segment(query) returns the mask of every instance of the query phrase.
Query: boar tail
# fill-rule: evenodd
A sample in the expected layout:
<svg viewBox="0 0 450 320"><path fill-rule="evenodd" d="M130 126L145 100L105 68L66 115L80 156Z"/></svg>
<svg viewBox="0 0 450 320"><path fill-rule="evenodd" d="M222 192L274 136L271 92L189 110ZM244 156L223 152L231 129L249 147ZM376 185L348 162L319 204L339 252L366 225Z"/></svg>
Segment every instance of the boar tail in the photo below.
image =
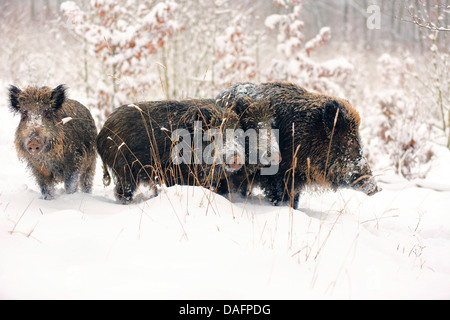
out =
<svg viewBox="0 0 450 320"><path fill-rule="evenodd" d="M104 163L103 165L103 178L102 180L105 187L109 186L111 182L111 177L109 173L106 165Z"/></svg>

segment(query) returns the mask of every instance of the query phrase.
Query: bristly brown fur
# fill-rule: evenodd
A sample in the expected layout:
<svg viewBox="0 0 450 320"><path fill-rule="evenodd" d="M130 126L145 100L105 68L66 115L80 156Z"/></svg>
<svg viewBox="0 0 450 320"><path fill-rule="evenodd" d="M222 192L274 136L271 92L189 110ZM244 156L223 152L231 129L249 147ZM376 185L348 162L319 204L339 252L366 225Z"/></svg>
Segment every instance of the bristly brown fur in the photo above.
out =
<svg viewBox="0 0 450 320"><path fill-rule="evenodd" d="M259 99L250 95L256 85L252 83L238 83L221 92L216 98L216 105L225 108L231 108L238 114L243 131L254 130L259 138L262 130L266 130L263 134L272 133L271 129L275 129L275 114L271 101L263 98ZM260 177L262 168L266 166L259 162L256 164L250 164L246 160L246 165L231 177L231 191L238 191L241 195L246 196L255 187L260 186L261 182ZM275 140L270 140L270 145L272 158L265 161L278 160L280 155L278 151L279 147ZM258 144L261 149L259 154L263 154L268 145ZM246 158L249 159L249 153L250 147L247 140L246 145Z"/></svg>
<svg viewBox="0 0 450 320"><path fill-rule="evenodd" d="M125 204L133 200L135 190L140 183L151 185L162 184L169 186L177 184L198 185L206 187L217 187L225 173L222 166L202 163L198 164L194 161L190 164L181 163L175 165L172 156L172 149L175 143L172 139L172 133L177 129L187 130L191 136L191 143L193 139L195 122L201 122L201 129L204 133L207 129L219 129L223 135L227 129L234 129L238 124L238 118L232 111L216 107L212 99L201 99L199 100L169 101L152 101L122 106L116 109L107 119L97 138L97 149L103 163L103 178L105 185L111 182L110 170L115 181L115 188L116 198ZM191 157L195 157L194 151Z"/></svg>
<svg viewBox="0 0 450 320"><path fill-rule="evenodd" d="M48 87L41 87L29 86L20 92L17 97L19 105L24 106L38 103L41 104L50 104L51 102L52 89Z"/></svg>
<svg viewBox="0 0 450 320"><path fill-rule="evenodd" d="M18 87L10 86L10 107L13 112L20 113L22 118L16 131L15 138L15 144L18 156L22 160L26 161L33 173L40 187L43 199L51 199L53 195L53 187L55 183L64 182L67 192L75 192L79 183L80 189L85 192L91 191L96 158L95 144L96 130L95 123L88 109L76 101L66 99L66 89L64 85L60 85L53 90L47 87L28 87L22 91ZM41 144L41 151L37 154L30 153L27 147L27 143L32 137ZM69 118L73 119L64 124L61 119Z"/></svg>
<svg viewBox="0 0 450 320"><path fill-rule="evenodd" d="M261 183L266 195L274 204L278 204L283 200L296 206L300 191L309 183L333 189L340 187L354 187L354 181L358 181L360 176L371 177L371 171L363 156L359 134L360 117L356 109L347 102L338 98L323 94L311 92L297 85L286 82L270 82L261 84L243 83L234 85L220 94L217 100L225 105L234 104L236 109L247 107L249 101L267 103L272 109L274 117L275 126L279 131L279 142L282 159L278 173L272 176L261 176ZM376 185L372 185L371 189L376 189ZM290 181L294 181L292 189ZM290 201L293 196L295 201Z"/></svg>
<svg viewBox="0 0 450 320"><path fill-rule="evenodd" d="M246 113L243 119L245 123L256 128L258 127L258 123L268 124L266 128L270 128L272 123L274 120L274 112L272 107L269 102L262 99L263 100L257 101L249 101L249 105L247 109Z"/></svg>

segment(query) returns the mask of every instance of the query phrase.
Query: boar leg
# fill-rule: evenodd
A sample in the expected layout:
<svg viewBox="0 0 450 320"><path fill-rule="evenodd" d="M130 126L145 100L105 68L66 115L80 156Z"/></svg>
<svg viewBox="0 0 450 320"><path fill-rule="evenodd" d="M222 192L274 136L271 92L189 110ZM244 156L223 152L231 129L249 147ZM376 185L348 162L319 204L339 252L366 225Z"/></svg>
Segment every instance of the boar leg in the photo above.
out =
<svg viewBox="0 0 450 320"><path fill-rule="evenodd" d="M42 199L49 200L53 199L54 197L54 183L52 175L48 170L41 168L40 170L35 168L32 169L32 170L35 177L40 188Z"/></svg>
<svg viewBox="0 0 450 320"><path fill-rule="evenodd" d="M65 189L67 194L71 194L76 192L80 176L79 172L77 171L65 175L64 180Z"/></svg>
<svg viewBox="0 0 450 320"><path fill-rule="evenodd" d="M284 178L279 175L272 175L270 176L261 176L261 180L264 182L260 185L263 187L265 196L274 206L287 205L292 206L295 210L298 206L300 197L299 187L295 187L293 193L293 200L291 197L292 192L290 187L291 183L290 179L285 180Z"/></svg>
<svg viewBox="0 0 450 320"><path fill-rule="evenodd" d="M265 198L266 197L274 206L278 206L282 204L283 195L284 191L283 193L284 188L282 184L276 183L272 183L274 184L263 185Z"/></svg>
<svg viewBox="0 0 450 320"><path fill-rule="evenodd" d="M54 199L54 190L52 185L43 184L39 186L41 190L42 199L46 200L50 200Z"/></svg>
<svg viewBox="0 0 450 320"><path fill-rule="evenodd" d="M80 188L82 192L87 193L91 193L92 189L93 182L94 176L95 171L96 159L97 158L93 157L92 161L89 162L85 170L84 170L80 176Z"/></svg>
<svg viewBox="0 0 450 320"><path fill-rule="evenodd" d="M48 185L42 185L41 187L41 191L42 199L46 200L50 200L54 199L53 191L53 187L49 187Z"/></svg>
<svg viewBox="0 0 450 320"><path fill-rule="evenodd" d="M292 200L290 194L285 194L284 198L283 199L283 204L285 204L292 207L294 209L298 208L300 196L300 193L295 193L293 198Z"/></svg>
<svg viewBox="0 0 450 320"><path fill-rule="evenodd" d="M230 194L234 192L238 192L244 198L248 196L249 192L248 182L246 178L242 179L238 178L238 176L241 177L241 175L237 174L233 174L228 180L226 179L221 179L219 184L215 190L214 191L219 194L226 197L226 196L230 196Z"/></svg>
<svg viewBox="0 0 450 320"><path fill-rule="evenodd" d="M132 181L130 181L126 179L118 179L115 190L117 199L123 204L126 204L132 201L134 192L135 192L137 185Z"/></svg>
<svg viewBox="0 0 450 320"><path fill-rule="evenodd" d="M249 187L247 180L244 180L238 188L239 193L242 197L246 198L247 196L251 194L251 190L250 192Z"/></svg>

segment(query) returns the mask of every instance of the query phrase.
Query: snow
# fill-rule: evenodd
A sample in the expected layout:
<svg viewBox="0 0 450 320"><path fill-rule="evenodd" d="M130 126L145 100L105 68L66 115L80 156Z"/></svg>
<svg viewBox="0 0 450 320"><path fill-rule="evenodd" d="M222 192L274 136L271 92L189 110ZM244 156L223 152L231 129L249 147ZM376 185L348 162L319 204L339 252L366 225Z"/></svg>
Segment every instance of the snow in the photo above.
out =
<svg viewBox="0 0 450 320"><path fill-rule="evenodd" d="M71 117L64 117L66 118L62 118L61 121L64 125L65 124L70 121L74 119Z"/></svg>
<svg viewBox="0 0 450 320"><path fill-rule="evenodd" d="M277 0L280 10L259 10L257 19L239 6L222 1L178 5L172 0L136 6L136 1L92 0L83 12L75 2L62 2L61 26L50 18L46 23L36 15L37 20L29 24L28 15L14 15L8 7L2 27L4 42L0 80L0 207L0 298L80 299L89 298L226 299L300 299L304 298L345 299L450 299L450 152L446 147L448 132L441 129L441 111L436 102L442 91L442 105L448 107L447 73L448 55L437 46L437 35L427 35L430 41L421 54L407 53L419 43L406 47L396 40L389 45L399 49L382 53L386 46L380 41L387 33L369 37L372 50L363 49L367 43L361 32L346 45L339 33L342 15L327 19L328 13L318 9L328 26L317 33L302 13L301 0ZM54 87L66 82L71 89L70 97L90 107L99 127L113 107L136 101L153 100L167 97L160 85L166 79L171 98L213 97L233 82L284 80L294 82L311 90L348 98L361 114L361 136L365 141L365 153L373 168L382 191L371 197L351 190L302 194L298 208L274 207L256 195L247 199L234 194L231 200L199 187L176 186L162 189L159 196L152 198L152 191L142 187L137 191L137 202L127 206L117 203L113 195L114 185L103 187L101 162L98 158L92 194L64 194L62 185L58 185L54 201L41 199L39 188L24 163L18 161L14 145L14 133L20 117L9 112L7 105L7 84ZM105 20L91 8L96 3L106 7ZM349 24L349 30L358 30L359 18ZM252 88L247 84L237 89L243 95ZM63 125L72 119L59 119ZM333 36L325 46L331 31Z"/></svg>
<svg viewBox="0 0 450 320"><path fill-rule="evenodd" d="M450 299L450 166L450 150L436 146L436 158L426 179L410 182L388 171L378 176L383 191L371 197L351 190L302 194L298 210L291 210L287 207L273 207L265 200L257 197L245 199L234 194L232 201L200 187L175 186L163 189L159 196L151 198L151 192L141 186L138 192L138 201L130 205L117 204L113 195L113 185L103 188L101 164L98 160L93 194L64 194L62 186L58 187L54 201L40 199L39 189L24 163L18 161L13 143L14 133L19 120L4 105L0 109L0 150L1 154L0 191L0 298L27 299L148 299L300 299L304 298L345 299Z"/></svg>

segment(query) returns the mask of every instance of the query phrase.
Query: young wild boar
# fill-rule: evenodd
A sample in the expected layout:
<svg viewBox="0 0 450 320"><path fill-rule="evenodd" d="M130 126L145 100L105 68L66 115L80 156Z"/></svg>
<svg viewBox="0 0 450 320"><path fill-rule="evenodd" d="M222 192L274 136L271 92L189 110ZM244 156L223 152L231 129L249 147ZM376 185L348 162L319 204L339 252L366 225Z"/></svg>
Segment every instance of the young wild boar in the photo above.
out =
<svg viewBox="0 0 450 320"><path fill-rule="evenodd" d="M226 108L231 108L236 111L239 117L241 126L245 133L246 141L246 157L245 166L230 176L231 183L229 187L232 191L237 190L245 197L251 191L253 187L260 185L260 175L271 175L276 173L281 160L281 155L278 142L278 137L276 129L274 110L268 101L261 100L254 100L248 96L253 92L256 85L252 83L238 83L220 93L216 98L216 105Z"/></svg>
<svg viewBox="0 0 450 320"><path fill-rule="evenodd" d="M36 179L41 191L42 199L52 199L54 195L54 184L64 182L66 193L75 193L79 185L82 192L91 192L96 160L95 140L96 136L96 130L95 123L88 109L75 100L66 99L66 89L64 85L60 85L53 90L47 87L29 87L23 90L11 85L9 89L10 110L21 115L21 119L15 134L15 145L19 158L26 161Z"/></svg>
<svg viewBox="0 0 450 320"><path fill-rule="evenodd" d="M289 202L292 207L297 207L300 191L309 184L330 187L335 190L341 187L350 187L371 196L381 190L377 186L368 163L363 154L359 132L360 117L357 111L346 101L323 94L312 93L294 84L279 82L272 82L250 86L245 93L254 101L267 101L274 110L276 127L279 131L279 143L282 159L279 170L275 175L269 175L261 176L261 181L266 197L274 204L278 204L282 201Z"/></svg>
<svg viewBox="0 0 450 320"><path fill-rule="evenodd" d="M142 102L142 103L125 105L116 109L107 119L97 138L97 149L103 162L105 186L110 183L110 176L108 170L111 170L116 183L115 191L117 199L124 204L131 202L138 183L153 184L163 184L170 186L177 184L194 185L215 188L225 174L229 174L241 167L244 160L239 142L228 138L223 145L218 133L225 137L227 129L236 129L239 125L237 116L233 111L215 107L214 100L203 100L167 101Z"/></svg>

